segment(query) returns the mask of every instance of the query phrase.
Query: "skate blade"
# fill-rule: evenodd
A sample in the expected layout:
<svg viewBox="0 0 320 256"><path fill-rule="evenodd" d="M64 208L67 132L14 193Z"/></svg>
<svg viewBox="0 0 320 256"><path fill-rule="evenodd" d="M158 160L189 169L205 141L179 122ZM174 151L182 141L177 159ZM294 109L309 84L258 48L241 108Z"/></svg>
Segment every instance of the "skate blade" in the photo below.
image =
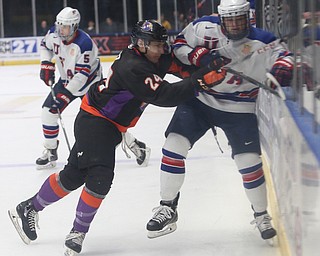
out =
<svg viewBox="0 0 320 256"><path fill-rule="evenodd" d="M271 247L275 247L277 244L277 240L275 235L274 237L273 237L269 239L265 239L265 242Z"/></svg>
<svg viewBox="0 0 320 256"><path fill-rule="evenodd" d="M164 229L157 231L148 231L147 237L151 239L155 238L169 234L173 232L177 229L177 227L176 223L174 223L167 225Z"/></svg>
<svg viewBox="0 0 320 256"><path fill-rule="evenodd" d="M64 247L64 256L73 256L80 255L78 253L71 249L65 246Z"/></svg>
<svg viewBox="0 0 320 256"><path fill-rule="evenodd" d="M8 213L9 217L15 228L20 237L25 244L29 245L31 241L26 235L22 229L19 223L19 220L20 218L15 209L11 209L13 210L8 210Z"/></svg>
<svg viewBox="0 0 320 256"><path fill-rule="evenodd" d="M50 162L45 165L37 165L37 170L51 169L52 168L56 167L56 161L51 161L53 162Z"/></svg>
<svg viewBox="0 0 320 256"><path fill-rule="evenodd" d="M149 162L151 152L151 148L147 147L146 146L145 153L145 159L139 166L143 167L147 167Z"/></svg>

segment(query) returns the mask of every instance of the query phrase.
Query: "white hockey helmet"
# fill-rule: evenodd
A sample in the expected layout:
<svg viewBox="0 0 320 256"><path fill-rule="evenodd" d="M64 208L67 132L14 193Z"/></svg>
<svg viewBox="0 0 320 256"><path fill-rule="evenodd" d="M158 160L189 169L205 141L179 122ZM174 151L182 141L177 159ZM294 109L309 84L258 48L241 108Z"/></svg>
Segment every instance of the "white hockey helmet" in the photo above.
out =
<svg viewBox="0 0 320 256"><path fill-rule="evenodd" d="M221 24L222 29L226 36L231 40L237 40L241 39L245 37L249 34L250 28L249 16L250 4L247 0L221 0L218 6L218 12Z"/></svg>
<svg viewBox="0 0 320 256"><path fill-rule="evenodd" d="M70 7L66 7L60 11L56 17L56 21L55 25L56 27L56 31L60 38L64 41L68 41L78 29L81 17L79 11ZM61 28L64 26L70 26L70 30L69 34L65 35L61 35Z"/></svg>

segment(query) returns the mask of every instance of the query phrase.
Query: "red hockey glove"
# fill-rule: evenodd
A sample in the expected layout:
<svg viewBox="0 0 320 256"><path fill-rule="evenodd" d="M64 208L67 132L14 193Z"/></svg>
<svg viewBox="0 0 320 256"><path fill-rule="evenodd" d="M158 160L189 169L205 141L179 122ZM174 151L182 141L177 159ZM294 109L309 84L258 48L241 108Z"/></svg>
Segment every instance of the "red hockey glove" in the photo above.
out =
<svg viewBox="0 0 320 256"><path fill-rule="evenodd" d="M41 62L40 79L44 81L47 86L50 86L54 84L55 80L55 67L54 63L47 61L43 61Z"/></svg>
<svg viewBox="0 0 320 256"><path fill-rule="evenodd" d="M188 54L188 58L190 62L190 63L198 67L203 67L211 63L215 63L217 67L216 70L220 69L223 65L224 65L228 64L226 63L223 62L227 59L225 58L220 56L220 54L216 51L210 50L204 47L199 46L195 48ZM228 63L231 61L229 59ZM220 65L222 65L221 66L217 66Z"/></svg>
<svg viewBox="0 0 320 256"><path fill-rule="evenodd" d="M293 63L292 59L289 54L284 57L281 57L277 59L272 68L270 72L276 79L279 83L281 86L285 87L290 86L293 76ZM276 87L275 85L271 85L271 87Z"/></svg>
<svg viewBox="0 0 320 256"><path fill-rule="evenodd" d="M208 67L205 67L200 69L193 73L191 77L193 85L194 85L197 91L207 91L211 89L214 86L219 84L224 80L226 75L226 71L224 69L220 70L213 70Z"/></svg>
<svg viewBox="0 0 320 256"><path fill-rule="evenodd" d="M57 98L53 99L53 104L50 109L49 111L54 114L57 114L59 108L60 113L67 107L71 100L70 99L67 95L61 93L57 93L56 97Z"/></svg>

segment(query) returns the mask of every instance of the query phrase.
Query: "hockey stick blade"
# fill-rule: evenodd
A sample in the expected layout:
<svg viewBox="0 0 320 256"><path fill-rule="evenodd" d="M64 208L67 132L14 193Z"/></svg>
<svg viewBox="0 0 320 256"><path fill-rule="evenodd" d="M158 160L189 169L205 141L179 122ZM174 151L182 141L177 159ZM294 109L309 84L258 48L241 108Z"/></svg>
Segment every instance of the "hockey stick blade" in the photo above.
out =
<svg viewBox="0 0 320 256"><path fill-rule="evenodd" d="M258 87L268 91L272 94L282 99L282 100L286 100L286 97L282 90L282 89L278 82L276 83L275 83L279 89L279 93L278 91L273 89L265 84L262 83L258 81L253 78L248 76L229 67L223 67L226 71L230 73L238 76L255 85ZM271 80L273 82L268 75L268 74L272 76L274 78L270 73L267 73L267 78Z"/></svg>

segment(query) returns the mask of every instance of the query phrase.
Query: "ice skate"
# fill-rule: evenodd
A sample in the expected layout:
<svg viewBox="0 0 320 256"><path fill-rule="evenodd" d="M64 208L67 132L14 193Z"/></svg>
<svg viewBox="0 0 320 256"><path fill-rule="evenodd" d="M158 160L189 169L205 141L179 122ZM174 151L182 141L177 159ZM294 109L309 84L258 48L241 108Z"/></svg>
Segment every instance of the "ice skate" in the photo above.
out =
<svg viewBox="0 0 320 256"><path fill-rule="evenodd" d="M65 243L65 250L64 255L66 256L70 256L77 255L81 252L82 248L82 244L84 240L86 234L85 233L76 231L72 229L68 235L66 236Z"/></svg>
<svg viewBox="0 0 320 256"><path fill-rule="evenodd" d="M24 243L28 244L32 241L37 239L36 228L40 229L39 228L38 223L38 214L34 208L33 204L32 203L32 199L29 199L29 200L22 202L14 209L8 211L9 216L13 224Z"/></svg>
<svg viewBox="0 0 320 256"><path fill-rule="evenodd" d="M255 224L258 229L259 229L262 239L266 240L269 243L267 244L273 245L273 240L271 239L277 235L277 234L276 230L272 227L271 222L272 219L266 211L263 212L259 213L254 213L254 218L255 218L251 223L251 224Z"/></svg>
<svg viewBox="0 0 320 256"><path fill-rule="evenodd" d="M177 227L176 223L178 219L178 214L176 208L177 208L177 204L179 197L179 193L176 198L172 201L161 201L159 206L153 209L155 212L153 216L149 221L147 224L147 228L148 232L147 235L149 239L158 237L174 232L177 228Z"/></svg>
<svg viewBox="0 0 320 256"><path fill-rule="evenodd" d="M43 151L43 155L36 160L37 169L39 170L44 169L52 168L56 166L56 161L58 158L57 151L59 143L59 141L57 141L57 147L54 149L47 149L47 148Z"/></svg>
<svg viewBox="0 0 320 256"><path fill-rule="evenodd" d="M147 147L145 143L137 140L136 138L133 143L129 146L129 149L133 152L136 157L136 161L138 164L139 165L144 167L147 166L149 161L151 150L149 147Z"/></svg>
<svg viewBox="0 0 320 256"><path fill-rule="evenodd" d="M151 150L149 147L147 147L145 143L140 141L135 138L129 133L127 132L128 133L123 133L123 141L125 145L123 145L123 149L129 159L130 157L130 156L126 151L125 147L129 148L131 152L135 155L138 165L145 167L147 166L149 161Z"/></svg>

